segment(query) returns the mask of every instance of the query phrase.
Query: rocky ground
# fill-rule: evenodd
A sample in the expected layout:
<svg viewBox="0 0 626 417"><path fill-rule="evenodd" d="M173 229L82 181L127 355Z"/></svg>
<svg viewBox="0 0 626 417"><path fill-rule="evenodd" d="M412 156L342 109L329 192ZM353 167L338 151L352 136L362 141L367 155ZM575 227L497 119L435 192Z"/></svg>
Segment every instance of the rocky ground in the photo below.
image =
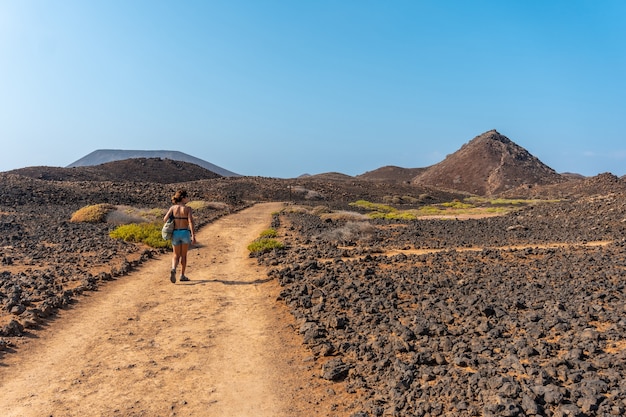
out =
<svg viewBox="0 0 626 417"><path fill-rule="evenodd" d="M103 203L141 208L168 208L171 195L180 187L188 190L192 200L223 203L217 208L208 208L195 213L198 228L225 214L239 210L257 201L290 201L320 204L336 208L347 208L357 197L378 200L389 191L385 184L354 180L349 182L323 178L288 180L252 177L236 178L215 178L177 183L166 183L172 177L165 175L156 182L136 182L135 177L141 177L128 162L106 164L111 172L101 176L99 181L74 181L77 175L94 174L103 170L88 167L84 169L40 169L44 174L39 175L36 168L20 170L24 176L13 173L0 173L0 306L0 337L19 336L28 328L34 328L84 291L97 289L100 283L125 274L155 254L156 250L137 244L111 239L107 233L117 225L105 223L73 223L69 221L75 211L87 205ZM446 201L460 194L399 185L396 192L402 194L412 192L431 201ZM160 170L152 169L150 178L154 180L154 172L169 172L171 162L161 161L168 164ZM0 349L10 347L12 341L0 338ZM54 173L53 179L46 179L50 171ZM107 180L114 174L119 181Z"/></svg>
<svg viewBox="0 0 626 417"><path fill-rule="evenodd" d="M344 221L322 221L316 216L299 213L280 216L288 249L263 259L284 288L281 295L299 321L302 337L318 357L331 356L323 377L339 381L367 398L359 415L436 416L570 416L623 415L626 411L626 286L626 201L623 194L532 207L504 217L465 221L433 220L408 223L377 221L372 228Z"/></svg>
<svg viewBox="0 0 626 417"><path fill-rule="evenodd" d="M412 222L382 221L359 223L352 220L322 220L317 216L301 212L282 214L279 219L288 249L261 258L284 288L281 295L299 321L302 337L315 356L324 362L322 377L344 383L348 390L364 396L359 416L571 416L622 415L626 412L626 239L626 194L619 193L535 206L503 217L459 221L431 220Z"/></svg>
<svg viewBox="0 0 626 417"><path fill-rule="evenodd" d="M116 226L108 223L74 223L69 221L73 213L80 208L90 204L106 203L146 208L167 208L169 198L177 186L167 187L146 183L77 182L51 182L10 175L3 175L0 190L0 304L3 308L0 314L0 350L11 346L10 336L20 336L27 328L36 328L56 311L72 302L77 295L85 291L97 289L100 283L125 274L155 254L157 250L141 245L110 238L108 232ZM196 213L196 222L199 227L216 218L245 206L246 202L234 201L222 209L202 210Z"/></svg>
<svg viewBox="0 0 626 417"><path fill-rule="evenodd" d="M344 385L358 400L356 416L411 415L575 416L626 414L626 296L624 286L626 275L626 197L623 180L608 175L560 186L550 192L563 200L529 207L503 217L465 220L366 221L349 218L321 218L315 209L354 210L350 203L359 199L380 202L396 197L415 205L463 198L463 194L416 187L412 185L320 177L285 180L261 178L218 178L171 184L123 181L52 181L0 173L0 352L11 352L14 341L27 329L36 329L59 308L71 303L76 296L136 267L155 253L153 249L108 238L109 224L69 223L72 212L86 205L100 203L166 208L175 189L186 188L194 198L226 203L223 209L210 209L196 213L199 226L257 201L287 201L306 210L286 210L274 220L287 249L259 257L283 288L280 297L299 321L299 332L319 364L321 377ZM517 194L536 197L542 193L538 189L516 189Z"/></svg>

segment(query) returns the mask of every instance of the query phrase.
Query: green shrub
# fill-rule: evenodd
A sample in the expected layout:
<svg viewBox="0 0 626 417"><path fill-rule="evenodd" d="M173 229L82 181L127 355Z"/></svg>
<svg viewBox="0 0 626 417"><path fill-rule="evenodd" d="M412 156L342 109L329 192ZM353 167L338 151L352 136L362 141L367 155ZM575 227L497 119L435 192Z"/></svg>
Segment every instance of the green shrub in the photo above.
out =
<svg viewBox="0 0 626 417"><path fill-rule="evenodd" d="M418 216L428 216L441 215L444 211L444 210L440 208L435 206L428 205L426 206L420 207L416 212L417 217Z"/></svg>
<svg viewBox="0 0 626 417"><path fill-rule="evenodd" d="M247 248L250 252L255 253L264 253L269 252L275 249L280 249L284 248L284 244L276 239L268 238L259 238L249 244Z"/></svg>
<svg viewBox="0 0 626 417"><path fill-rule="evenodd" d="M378 203L374 203L364 200L359 200L349 205L362 208L369 210L383 212L391 212L397 210L390 206L383 204Z"/></svg>
<svg viewBox="0 0 626 417"><path fill-rule="evenodd" d="M488 207L484 210L488 213L499 214L506 214L514 210L512 208L502 207Z"/></svg>
<svg viewBox="0 0 626 417"><path fill-rule="evenodd" d="M133 223L131 224L121 225L109 233L110 237L130 242L143 243L155 248L171 248L171 242L163 239L161 233L162 224L158 223Z"/></svg>
<svg viewBox="0 0 626 417"><path fill-rule="evenodd" d="M455 209L468 209L476 207L472 204L466 203L460 202L462 201L454 200L456 201L449 202L445 202L441 204L442 206Z"/></svg>
<svg viewBox="0 0 626 417"><path fill-rule="evenodd" d="M263 238L273 238L277 237L278 234L276 230L272 228L264 230L260 233L260 237Z"/></svg>
<svg viewBox="0 0 626 417"><path fill-rule="evenodd" d="M417 215L412 211L403 211L399 212L395 212L389 213L387 215L387 219L400 220L415 220L417 219Z"/></svg>
<svg viewBox="0 0 626 417"><path fill-rule="evenodd" d="M418 216L417 216L413 210L407 210L405 211L396 211L387 213L377 212L369 213L368 216L373 219L377 219L400 220L416 220Z"/></svg>

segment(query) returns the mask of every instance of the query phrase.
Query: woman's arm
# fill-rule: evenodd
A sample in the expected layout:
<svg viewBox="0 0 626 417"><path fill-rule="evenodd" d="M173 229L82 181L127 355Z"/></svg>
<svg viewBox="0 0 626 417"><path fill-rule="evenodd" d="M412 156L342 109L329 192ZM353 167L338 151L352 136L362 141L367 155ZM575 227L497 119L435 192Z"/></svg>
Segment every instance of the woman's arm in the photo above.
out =
<svg viewBox="0 0 626 417"><path fill-rule="evenodd" d="M163 220L163 222L167 222L167 221L171 215L172 209L172 207L170 207L168 211L164 217Z"/></svg>
<svg viewBox="0 0 626 417"><path fill-rule="evenodd" d="M195 242L195 235L194 224L193 219L192 210L190 207L188 210L188 221L189 229L191 234L192 242Z"/></svg>

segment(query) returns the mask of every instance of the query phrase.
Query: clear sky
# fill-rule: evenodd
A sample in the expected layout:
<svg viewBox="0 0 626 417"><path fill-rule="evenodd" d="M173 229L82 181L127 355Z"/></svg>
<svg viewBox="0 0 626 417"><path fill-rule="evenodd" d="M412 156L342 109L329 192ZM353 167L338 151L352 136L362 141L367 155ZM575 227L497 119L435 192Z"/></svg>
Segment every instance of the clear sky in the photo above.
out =
<svg viewBox="0 0 626 417"><path fill-rule="evenodd" d="M240 174L284 178L335 171L354 176L389 164L413 169L437 163L479 134L495 128L558 172L626 175L626 0L456 0L225 0L221 1L97 0L0 0L0 172L28 166L66 166L96 149L173 150L184 152Z"/></svg>

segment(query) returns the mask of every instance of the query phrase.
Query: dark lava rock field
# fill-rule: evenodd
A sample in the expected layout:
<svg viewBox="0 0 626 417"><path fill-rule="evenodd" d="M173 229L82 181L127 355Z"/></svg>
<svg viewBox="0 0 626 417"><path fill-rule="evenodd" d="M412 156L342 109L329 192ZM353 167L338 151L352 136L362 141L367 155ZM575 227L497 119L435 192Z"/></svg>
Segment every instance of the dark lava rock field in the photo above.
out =
<svg viewBox="0 0 626 417"><path fill-rule="evenodd" d="M376 221L326 220L308 213L286 211L276 219L287 246L286 250L262 256L259 261L271 267L269 275L278 279L283 289L280 297L298 320L300 334L320 365L320 377L336 381L355 395L355 416L618 416L626 413L626 194L610 194L529 207L502 217L467 220Z"/></svg>
<svg viewBox="0 0 626 417"><path fill-rule="evenodd" d="M109 238L112 224L70 223L71 214L85 205L102 203L165 209L176 188L186 188L194 198L224 203L222 208L196 211L198 226L259 201L291 202L272 222L286 248L257 256L282 287L279 301L289 306L298 323L297 330L319 368L319 377L333 381L354 395L354 416L618 416L626 414L626 194L624 181L607 175L551 189L561 200L529 206L504 216L465 220L368 220L358 216L322 217L317 212L357 210L349 204L360 199L376 202L405 199L415 205L462 199L466 194L439 191L402 183L316 178L285 180L251 177L206 179L181 183L135 182L131 179L94 181L52 180L0 173L0 365L4 354L19 354L19 338L36 331L58 309L76 301L79 294L101 288L105 281L116 279L154 255L154 249ZM519 191L541 197L540 188Z"/></svg>

